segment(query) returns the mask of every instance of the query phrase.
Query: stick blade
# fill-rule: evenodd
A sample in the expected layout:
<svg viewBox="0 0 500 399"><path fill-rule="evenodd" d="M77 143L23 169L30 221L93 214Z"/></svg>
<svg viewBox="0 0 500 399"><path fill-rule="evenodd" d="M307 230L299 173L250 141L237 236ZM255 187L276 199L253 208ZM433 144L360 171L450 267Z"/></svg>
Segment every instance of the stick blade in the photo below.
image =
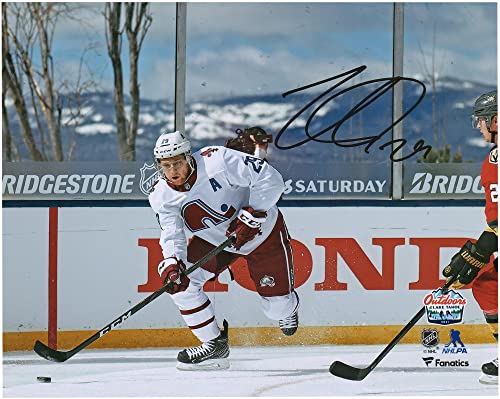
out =
<svg viewBox="0 0 500 399"><path fill-rule="evenodd" d="M331 374L336 376L342 378L355 381L360 381L364 379L370 371L370 368L364 369L357 368L346 364L340 361L334 361L330 366L329 370Z"/></svg>
<svg viewBox="0 0 500 399"><path fill-rule="evenodd" d="M56 362L63 362L71 357L71 353L67 352L59 351L52 349L41 342L37 340L34 346L34 351L40 356L48 360Z"/></svg>

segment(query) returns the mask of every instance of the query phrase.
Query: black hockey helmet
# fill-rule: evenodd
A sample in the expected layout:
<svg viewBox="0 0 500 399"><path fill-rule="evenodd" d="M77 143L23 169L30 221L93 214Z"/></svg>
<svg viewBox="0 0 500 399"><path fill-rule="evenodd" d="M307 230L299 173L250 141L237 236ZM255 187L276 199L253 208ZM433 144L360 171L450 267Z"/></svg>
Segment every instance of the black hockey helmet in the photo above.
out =
<svg viewBox="0 0 500 399"><path fill-rule="evenodd" d="M471 117L472 127L477 128L480 119L484 119L486 121L486 125L489 131L491 123L491 119L498 114L497 109L497 94L496 90L481 95L477 99L474 104L473 109L473 113Z"/></svg>

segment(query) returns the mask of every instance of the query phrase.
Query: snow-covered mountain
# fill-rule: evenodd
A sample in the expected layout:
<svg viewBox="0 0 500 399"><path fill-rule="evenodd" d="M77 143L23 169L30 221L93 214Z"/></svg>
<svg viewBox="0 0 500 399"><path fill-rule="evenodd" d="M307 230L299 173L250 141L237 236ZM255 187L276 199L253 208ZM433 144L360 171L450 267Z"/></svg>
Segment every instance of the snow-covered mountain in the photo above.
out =
<svg viewBox="0 0 500 399"><path fill-rule="evenodd" d="M195 149L208 145L222 145L227 138L234 136L235 129L259 125L275 136L306 105L319 96L322 92L302 92L284 97L280 94L243 97L235 97L206 101L189 102L186 106L186 131L191 138ZM483 159L486 151L479 132L471 129L470 122L471 108L475 98L485 91L494 90L493 86L447 78L441 78L436 98L438 112L439 144L449 143L453 152L461 150L465 161L479 162ZM70 110L63 110L63 121L69 122L63 133L63 141L66 149L74 139L76 143L72 161L111 161L118 160L117 142L112 93L99 92L88 94L83 98L85 106L79 119L70 121ZM330 143L309 142L289 150L280 150L274 147L272 151L273 162L281 163L293 159L305 164L318 165L326 161L383 162L389 159L389 149L379 150L379 146L390 141L390 129L383 137L370 147L368 155L364 150L366 145L347 148ZM137 160L151 161L152 149L160 128L165 126L172 131L174 124L174 108L172 103L143 99L141 102L139 128L137 139ZM360 112L344 122L336 137L343 139L378 135L391 125L391 90ZM318 110L309 127L311 134L326 130L319 138L328 142L331 138L332 124L374 90L376 86L362 86L328 102ZM405 153L411 150L415 142L420 139L435 147L432 106L432 96L429 89L424 98L411 114L403 120L404 136L408 141ZM304 129L310 114L333 94L329 93L316 101L287 128L279 143L283 145L300 142L306 138ZM416 103L421 91L418 85L404 83L404 110ZM11 127L22 154L28 159L21 137L13 105L7 102Z"/></svg>

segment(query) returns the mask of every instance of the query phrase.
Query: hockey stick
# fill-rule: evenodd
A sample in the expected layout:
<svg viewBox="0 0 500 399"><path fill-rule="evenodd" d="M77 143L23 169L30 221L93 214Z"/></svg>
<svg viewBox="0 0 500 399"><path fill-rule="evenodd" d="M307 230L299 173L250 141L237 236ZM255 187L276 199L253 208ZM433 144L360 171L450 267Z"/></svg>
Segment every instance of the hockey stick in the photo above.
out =
<svg viewBox="0 0 500 399"><path fill-rule="evenodd" d="M404 327L384 349L373 361L367 368L359 368L348 365L340 361L336 361L331 364L329 369L330 373L338 377L355 381L360 381L364 379L397 344L420 319L425 313L425 305ZM449 287L455 280L456 276L452 276L441 288L441 292L445 293Z"/></svg>
<svg viewBox="0 0 500 399"><path fill-rule="evenodd" d="M169 282L124 313L100 330L74 348L68 351L59 351L51 348L37 340L34 346L34 351L40 356L48 360L56 362L64 362L100 338L105 334L118 326L127 319L161 295L170 287L171 283ZM188 275L209 261L213 257L235 242L235 236L233 234L222 243L207 254L186 270L185 274Z"/></svg>

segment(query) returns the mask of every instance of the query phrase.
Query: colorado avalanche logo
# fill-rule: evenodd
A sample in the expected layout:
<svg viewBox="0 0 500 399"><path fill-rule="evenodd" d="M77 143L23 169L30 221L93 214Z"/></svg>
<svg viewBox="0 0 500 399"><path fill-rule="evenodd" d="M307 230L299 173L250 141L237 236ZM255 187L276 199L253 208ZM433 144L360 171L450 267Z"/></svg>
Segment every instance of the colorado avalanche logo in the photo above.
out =
<svg viewBox="0 0 500 399"><path fill-rule="evenodd" d="M156 181L158 180L159 176L157 169L155 167L154 163L150 165L146 163L140 169L141 176L140 183L140 189L143 194L148 195L153 187Z"/></svg>
<svg viewBox="0 0 500 399"><path fill-rule="evenodd" d="M273 287L275 286L275 282L274 277L268 275L264 275L260 280L260 282L259 282L261 287L270 286L268 287Z"/></svg>
<svg viewBox="0 0 500 399"><path fill-rule="evenodd" d="M230 219L235 214L236 210L233 206L229 206L226 204L222 204L220 208L223 213L220 213L212 208L200 199L196 199L187 203L182 207L181 212L182 216L187 227L193 233L198 231L207 229L213 226L216 226Z"/></svg>

